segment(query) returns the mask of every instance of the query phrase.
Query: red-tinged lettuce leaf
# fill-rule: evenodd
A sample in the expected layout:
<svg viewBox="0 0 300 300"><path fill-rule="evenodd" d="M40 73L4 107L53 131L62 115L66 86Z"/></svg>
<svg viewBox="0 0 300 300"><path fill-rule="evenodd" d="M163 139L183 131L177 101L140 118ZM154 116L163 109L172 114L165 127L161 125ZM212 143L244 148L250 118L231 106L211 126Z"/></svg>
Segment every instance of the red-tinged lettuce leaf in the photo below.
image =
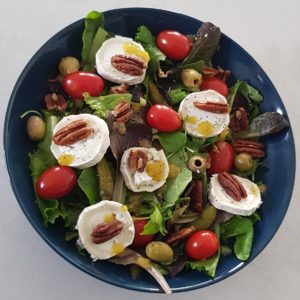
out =
<svg viewBox="0 0 300 300"><path fill-rule="evenodd" d="M130 124L126 126L126 135L120 135L116 129L113 129L110 134L110 147L115 159L119 162L125 150L126 150L132 147L142 147L146 144L151 145L152 139L152 132L150 127L145 124Z"/></svg>
<svg viewBox="0 0 300 300"><path fill-rule="evenodd" d="M262 114L253 119L248 129L234 133L234 137L237 138L244 139L251 138L255 138L264 136L277 133L289 127L289 123L285 118L284 116L276 112L266 112Z"/></svg>
<svg viewBox="0 0 300 300"><path fill-rule="evenodd" d="M138 265L147 271L157 282L161 287L163 291L167 294L171 294L173 292L170 288L163 275L153 266L151 262L138 253L130 249L126 248L122 253L110 259L110 261L116 264L123 265L127 265L136 264Z"/></svg>
<svg viewBox="0 0 300 300"><path fill-rule="evenodd" d="M197 33L194 39L192 48L189 54L181 64L183 66L198 62L199 61L203 61L207 64L210 65L211 58L217 49L219 44L219 41L221 36L221 32L219 28L211 23L207 22L202 24Z"/></svg>
<svg viewBox="0 0 300 300"><path fill-rule="evenodd" d="M182 257L181 256L178 260L169 265L165 265L164 267L169 273L169 275L173 277L180 273L184 268L186 263L186 258Z"/></svg>

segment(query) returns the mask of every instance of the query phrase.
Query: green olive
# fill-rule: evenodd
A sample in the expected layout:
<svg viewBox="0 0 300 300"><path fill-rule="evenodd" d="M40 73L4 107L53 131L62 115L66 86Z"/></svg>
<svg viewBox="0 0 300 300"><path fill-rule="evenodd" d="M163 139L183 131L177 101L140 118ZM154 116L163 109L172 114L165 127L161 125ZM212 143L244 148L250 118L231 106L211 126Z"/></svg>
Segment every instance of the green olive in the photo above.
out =
<svg viewBox="0 0 300 300"><path fill-rule="evenodd" d="M201 85L202 81L202 76L200 73L193 69L183 69L181 73L181 78L184 85L185 86L188 88L197 88Z"/></svg>
<svg viewBox="0 0 300 300"><path fill-rule="evenodd" d="M246 153L239 153L235 158L235 165L236 169L242 172L244 172L248 171L252 168L253 164L252 158L251 155L250 155Z"/></svg>
<svg viewBox="0 0 300 300"><path fill-rule="evenodd" d="M27 132L30 139L34 141L38 141L42 139L44 137L45 133L46 127L45 123L41 117L37 116L32 116L28 119L27 124Z"/></svg>
<svg viewBox="0 0 300 300"><path fill-rule="evenodd" d="M188 165L191 171L194 172L198 173L206 170L208 166L207 165L207 159L201 156L197 156L199 155L191 157L188 163Z"/></svg>
<svg viewBox="0 0 300 300"><path fill-rule="evenodd" d="M173 258L173 249L166 243L159 241L151 241L146 247L146 254L151 260L159 262L167 262L172 260Z"/></svg>
<svg viewBox="0 0 300 300"><path fill-rule="evenodd" d="M78 71L80 67L80 64L78 60L74 57L66 57L62 58L59 64L59 69L60 73L64 76L71 73Z"/></svg>
<svg viewBox="0 0 300 300"><path fill-rule="evenodd" d="M217 210L214 206L207 206L202 212L198 219L189 224L196 228L196 230L201 230L209 228L211 226L215 219L216 218Z"/></svg>

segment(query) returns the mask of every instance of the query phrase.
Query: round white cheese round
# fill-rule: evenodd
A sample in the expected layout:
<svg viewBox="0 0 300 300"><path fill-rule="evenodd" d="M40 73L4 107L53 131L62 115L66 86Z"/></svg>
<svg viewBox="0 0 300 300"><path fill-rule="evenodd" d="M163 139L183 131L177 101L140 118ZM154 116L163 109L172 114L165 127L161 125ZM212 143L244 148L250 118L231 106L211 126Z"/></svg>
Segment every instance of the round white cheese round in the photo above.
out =
<svg viewBox="0 0 300 300"><path fill-rule="evenodd" d="M127 55L124 49L124 44L129 43L133 45L141 51L145 51L142 45L133 41L131 38L116 36L105 41L100 48L96 54L96 68L99 75L108 80L117 83L125 83L131 85L138 84L144 81L146 71L146 67L143 71L142 75L138 76L129 75L122 72L113 67L111 63L111 58L116 55Z"/></svg>
<svg viewBox="0 0 300 300"><path fill-rule="evenodd" d="M121 161L120 170L123 176L126 186L131 190L135 192L143 192L141 191L151 192L156 190L162 186L166 181L169 171L169 165L163 150L158 151L154 148L133 147L126 150L123 155ZM132 153L141 151L147 155L147 161L143 169L144 170L132 170L130 167L130 157Z"/></svg>
<svg viewBox="0 0 300 300"><path fill-rule="evenodd" d="M188 134L192 136L203 138L207 138L215 136L221 133L229 124L230 119L229 112L221 114L217 113L208 112L195 107L194 102L206 103L208 101L218 103L227 104L226 98L222 95L212 90L203 91L192 93L185 97L180 104L180 106L178 111L181 115L184 121L184 126Z"/></svg>
<svg viewBox="0 0 300 300"><path fill-rule="evenodd" d="M220 184L218 178L218 174L213 174L210 180L209 189L209 199L212 205L218 209L231 213L236 215L247 216L251 215L256 209L258 209L262 202L259 188L256 184L249 180L235 175L233 175L243 186L247 193L247 197L243 198L239 201L234 200L231 196L227 194L223 187Z"/></svg>
<svg viewBox="0 0 300 300"><path fill-rule="evenodd" d="M79 233L79 243L81 247L85 248L94 260L100 259L101 260L110 258L121 253L128 246L132 244L134 237L134 233L135 233L133 220L125 205L123 205L117 202L107 200L103 200L98 203L85 208L81 213L78 219L76 228ZM119 234L104 242L100 243L94 243L93 241L92 234L96 226L102 223L108 223L115 219L123 223L123 227Z"/></svg>
<svg viewBox="0 0 300 300"><path fill-rule="evenodd" d="M109 133L108 127L105 121L98 117L90 114L81 114L77 115L72 115L64 117L55 127L54 130L53 135L59 130L74 121L81 120L86 120L88 125L92 130L92 134L87 138L83 140L79 141L67 146L57 145L53 140L50 148L55 157L61 165L66 165L77 168L81 169L89 167L94 165L98 163L104 156L110 144Z"/></svg>

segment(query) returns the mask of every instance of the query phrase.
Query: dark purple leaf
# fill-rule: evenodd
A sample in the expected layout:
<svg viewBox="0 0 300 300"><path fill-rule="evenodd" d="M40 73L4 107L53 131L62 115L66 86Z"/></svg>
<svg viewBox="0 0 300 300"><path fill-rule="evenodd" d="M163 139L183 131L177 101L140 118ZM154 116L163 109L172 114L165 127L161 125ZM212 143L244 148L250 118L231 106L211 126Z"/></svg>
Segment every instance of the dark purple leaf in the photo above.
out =
<svg viewBox="0 0 300 300"><path fill-rule="evenodd" d="M152 139L152 132L150 127L145 124L130 124L126 126L126 135L120 135L116 129L113 129L110 134L110 147L115 159L119 162L125 150L132 147L142 147L146 144L151 145Z"/></svg>
<svg viewBox="0 0 300 300"><path fill-rule="evenodd" d="M178 260L169 265L165 265L164 268L168 270L170 276L174 277L175 276L183 270L185 266L186 262L186 258L182 257L181 256Z"/></svg>

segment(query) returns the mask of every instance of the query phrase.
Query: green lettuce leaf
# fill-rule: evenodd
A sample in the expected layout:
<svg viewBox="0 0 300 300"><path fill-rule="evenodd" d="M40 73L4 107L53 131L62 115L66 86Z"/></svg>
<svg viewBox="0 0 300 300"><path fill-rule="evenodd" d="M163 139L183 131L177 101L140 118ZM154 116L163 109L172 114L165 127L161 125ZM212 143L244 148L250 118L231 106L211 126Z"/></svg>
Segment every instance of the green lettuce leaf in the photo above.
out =
<svg viewBox="0 0 300 300"><path fill-rule="evenodd" d="M151 32L146 26L143 25L138 27L135 37L135 41L141 43L141 44L145 44L150 45L155 47L156 46L156 42L154 37Z"/></svg>
<svg viewBox="0 0 300 300"><path fill-rule="evenodd" d="M91 167L82 170L80 176L79 176L77 181L79 186L88 198L91 205L97 203L99 200L99 191L97 173L95 169L96 168Z"/></svg>
<svg viewBox="0 0 300 300"><path fill-rule="evenodd" d="M160 61L165 61L166 57L156 46L155 38L154 37L149 29L145 26L142 26L138 27L137 32L135 36L135 41L141 43L143 46L146 52L148 52L150 59L148 66L148 72L151 73L155 73L158 69Z"/></svg>
<svg viewBox="0 0 300 300"><path fill-rule="evenodd" d="M189 93L189 92L186 88L180 87L178 88L168 90L167 94L168 96L168 101L170 105L175 105L180 103Z"/></svg>
<svg viewBox="0 0 300 300"><path fill-rule="evenodd" d="M105 96L93 97L86 95L84 99L86 103L91 109L95 110L95 112L98 116L102 118L106 118L107 116L107 112L110 111L114 110L115 106L120 102L125 101L131 104L132 94L110 94Z"/></svg>
<svg viewBox="0 0 300 300"><path fill-rule="evenodd" d="M202 260L195 261L191 261L186 263L186 266L191 269L196 270L203 272L205 272L208 276L213 277L215 277L216 272L220 256L220 246L216 254L210 258ZM220 233L220 231L218 225L215 229L215 232L219 239Z"/></svg>
<svg viewBox="0 0 300 300"><path fill-rule="evenodd" d="M246 82L244 81L238 80L234 85L230 87L230 92L228 97L227 98L228 103L232 108L234 104L234 102L238 94L241 93L248 101L250 110L254 110L253 105L259 103L263 101L263 97L258 90L253 87Z"/></svg>
<svg viewBox="0 0 300 300"><path fill-rule="evenodd" d="M153 136L153 139L158 139L165 152L170 153L175 153L177 152L184 147L187 141L187 136L183 132L177 131L178 132L166 133L159 133Z"/></svg>
<svg viewBox="0 0 300 300"><path fill-rule="evenodd" d="M37 205L39 209L43 219L44 224L46 227L49 223L53 224L57 218L61 217L64 219L66 218L66 214L59 202L55 199L50 200L46 201L38 197L35 188L37 180L42 173L46 170L52 166L56 165L56 161L50 149L50 147L52 140L52 131L58 121L58 118L47 111L43 112L46 124L46 132L45 136L41 142L37 145L37 150L29 153L29 165L31 172L32 179L35 192Z"/></svg>
<svg viewBox="0 0 300 300"><path fill-rule="evenodd" d="M164 235L168 232L167 231L165 227L164 219L160 210L157 206L153 204L154 208L154 210L152 214L150 216L149 220L145 226L144 225L144 230L142 234L143 235L150 235L155 234L158 232L159 232Z"/></svg>
<svg viewBox="0 0 300 300"><path fill-rule="evenodd" d="M220 236L222 240L226 240L230 238L235 238L234 247L234 252L237 258L243 261L247 260L249 258L251 251L253 239L254 234L253 223L249 218L239 216L235 216L224 223L220 225Z"/></svg>
<svg viewBox="0 0 300 300"><path fill-rule="evenodd" d="M166 183L168 188L166 193L163 198L164 198L164 201L162 209L165 211L170 209L174 207L187 186L191 181L192 179L192 173L187 167L186 160L186 156L183 152L185 151L181 150L183 151L179 151L169 159L169 162L181 168L181 172L173 179L167 179Z"/></svg>
<svg viewBox="0 0 300 300"><path fill-rule="evenodd" d="M85 27L82 38L83 44L82 52L81 54L84 66L83 71L92 71L94 67L95 63L95 55L98 50L102 44L110 35L103 29L104 25L104 16L102 12L92 11L88 13L85 19Z"/></svg>
<svg viewBox="0 0 300 300"><path fill-rule="evenodd" d="M166 58L166 56L157 48L150 45L144 45L145 51L149 53L150 59L148 66L148 71L149 69L150 73L155 73L158 69L160 61L164 61Z"/></svg>

